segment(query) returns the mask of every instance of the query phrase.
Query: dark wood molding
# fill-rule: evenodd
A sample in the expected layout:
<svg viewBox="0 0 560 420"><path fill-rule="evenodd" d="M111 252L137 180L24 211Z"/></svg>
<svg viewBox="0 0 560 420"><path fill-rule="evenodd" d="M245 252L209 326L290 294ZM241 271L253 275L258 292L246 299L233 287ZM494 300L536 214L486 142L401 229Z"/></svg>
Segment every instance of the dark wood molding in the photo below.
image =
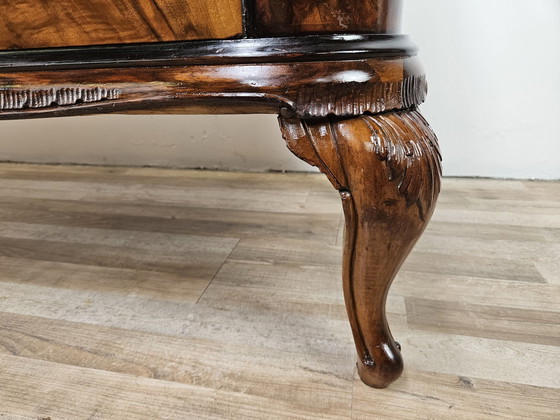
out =
<svg viewBox="0 0 560 420"><path fill-rule="evenodd" d="M342 34L338 35L310 35L295 37L219 40L133 44L20 50L16 51L0 51L0 71L64 70L81 69L162 66L182 66L197 65L279 63L318 61L327 61L409 57L417 55L417 48L407 35L388 35L366 34L355 35Z"/></svg>
<svg viewBox="0 0 560 420"><path fill-rule="evenodd" d="M249 113L290 113L305 118L332 115L356 115L408 108L423 103L427 91L423 69L415 55L416 49L406 36L353 35L349 36L315 36L268 40L236 40L232 41L161 44L157 50L151 45L76 48L9 52L0 52L0 89L6 96L10 92L29 92L68 89L84 90L96 88L119 92L119 97L103 98L95 103L84 101L62 104L54 100L44 107L11 106L0 109L0 119L32 118L112 112Z"/></svg>
<svg viewBox="0 0 560 420"><path fill-rule="evenodd" d="M243 34L245 38L252 38L257 37L256 24L256 18L257 20L256 11L256 7L255 0L242 0L243 25Z"/></svg>
<svg viewBox="0 0 560 420"><path fill-rule="evenodd" d="M383 388L398 378L403 368L400 346L394 340L388 325L385 310L386 298L393 278L430 220L440 188L441 159L436 136L418 111L410 110L346 118L333 117L308 120L280 117L282 132L289 148L294 154L322 171L340 193L346 219L343 266L343 282L347 309L357 348L359 373L363 381L370 386Z"/></svg>

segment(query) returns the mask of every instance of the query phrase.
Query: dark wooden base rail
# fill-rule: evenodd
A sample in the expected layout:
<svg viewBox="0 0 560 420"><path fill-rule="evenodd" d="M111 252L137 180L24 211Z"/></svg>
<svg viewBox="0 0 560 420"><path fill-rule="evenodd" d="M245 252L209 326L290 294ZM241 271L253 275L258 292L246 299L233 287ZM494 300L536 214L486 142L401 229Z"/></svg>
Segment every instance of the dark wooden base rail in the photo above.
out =
<svg viewBox="0 0 560 420"><path fill-rule="evenodd" d="M74 44L98 38L75 38L61 47L61 40L33 36L17 38L29 44L0 51L0 120L108 113L277 113L286 144L295 155L320 169L340 193L346 219L343 265L343 281L346 304L358 354L358 368L362 381L374 387L385 387L400 376L403 368L400 346L391 335L385 313L385 302L392 280L429 221L440 189L441 160L436 137L417 109L424 100L427 92L425 75L416 55L416 48L406 36L387 34L395 31L399 1L369 0L354 8L335 0L320 3L301 1L259 1L243 3L243 38L230 39L90 45L78 46ZM328 20L325 7L339 8L340 20ZM344 33L337 25L357 12L356 7L367 15L348 20ZM184 34L174 39L191 39L190 34ZM7 45L14 46L14 40L4 40ZM105 40L116 36L107 32ZM282 13L273 13L279 6Z"/></svg>

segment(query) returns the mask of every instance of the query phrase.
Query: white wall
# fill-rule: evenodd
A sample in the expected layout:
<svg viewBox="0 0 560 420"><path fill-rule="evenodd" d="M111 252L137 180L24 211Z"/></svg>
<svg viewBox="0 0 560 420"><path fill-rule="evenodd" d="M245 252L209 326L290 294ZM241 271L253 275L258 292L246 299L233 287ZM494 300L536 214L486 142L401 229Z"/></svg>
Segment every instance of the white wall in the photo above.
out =
<svg viewBox="0 0 560 420"><path fill-rule="evenodd" d="M421 0L406 0L404 32L412 34L421 51L430 82L430 95L422 110L439 135L445 159L445 175L560 179L560 0ZM284 146L274 116L112 116L106 116L1 122L0 159L13 161L199 167L250 170L308 170L308 166L291 155Z"/></svg>
<svg viewBox="0 0 560 420"><path fill-rule="evenodd" d="M438 134L444 155L444 166L446 175L560 179L560 0L421 0L406 0L404 28L420 47L430 86L428 99L421 109Z"/></svg>

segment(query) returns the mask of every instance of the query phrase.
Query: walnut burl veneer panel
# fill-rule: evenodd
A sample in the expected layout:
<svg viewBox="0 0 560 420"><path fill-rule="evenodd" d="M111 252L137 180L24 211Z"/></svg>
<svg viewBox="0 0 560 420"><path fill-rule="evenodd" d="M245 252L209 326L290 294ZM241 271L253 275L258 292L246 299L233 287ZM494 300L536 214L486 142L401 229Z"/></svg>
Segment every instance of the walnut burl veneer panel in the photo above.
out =
<svg viewBox="0 0 560 420"><path fill-rule="evenodd" d="M257 14L256 27L258 36L277 35L291 35L299 33L352 32L387 33L397 33L400 21L401 0L366 0L360 1L338 0L256 0L256 10Z"/></svg>
<svg viewBox="0 0 560 420"><path fill-rule="evenodd" d="M240 0L137 0L133 1L123 0L5 0L0 3L0 50L121 43L154 42L199 39L218 39L238 36L243 32L241 5Z"/></svg>

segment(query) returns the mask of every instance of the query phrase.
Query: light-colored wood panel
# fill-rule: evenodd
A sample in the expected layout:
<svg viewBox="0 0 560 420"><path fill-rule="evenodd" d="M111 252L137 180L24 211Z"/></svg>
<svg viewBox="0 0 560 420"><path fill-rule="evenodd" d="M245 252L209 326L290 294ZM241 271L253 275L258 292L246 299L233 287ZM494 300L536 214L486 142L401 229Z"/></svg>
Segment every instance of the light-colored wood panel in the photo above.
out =
<svg viewBox="0 0 560 420"><path fill-rule="evenodd" d="M339 267L341 262L341 246L325 244L320 244L305 237L296 240L279 238L273 241L269 241L268 238L258 237L249 237L247 238L242 238L233 251L229 259L235 261L248 261L265 263L280 262L293 265L302 266L308 266Z"/></svg>
<svg viewBox="0 0 560 420"><path fill-rule="evenodd" d="M451 222L456 220L476 224L483 226L487 224L507 226L519 226L560 228L560 219L556 212L549 212L542 214L526 214L518 213L514 210L497 212L490 209L484 211L480 210L456 209L446 209L442 207L435 211L434 216L434 221Z"/></svg>
<svg viewBox="0 0 560 420"><path fill-rule="evenodd" d="M0 220L4 221L54 225L59 226L138 231L225 237L265 236L270 235L277 237L296 239L300 238L302 232L306 232L309 238L315 240L323 240L329 243L333 242L338 230L337 222L329 215L316 213L311 221L307 214L280 212L281 206L275 212L266 212L236 210L224 208L202 208L171 205L145 204L141 206L131 203L116 203L96 201L44 200L8 198L2 198L0 202Z"/></svg>
<svg viewBox="0 0 560 420"><path fill-rule="evenodd" d="M213 420L238 418L260 420L264 418L277 419L302 419L315 420L319 414L324 419L348 418L334 413L318 412L294 405L291 401L281 402L240 392L232 392L142 377L133 377L123 374L58 364L12 356L0 355L0 400L2 404L1 410L6 415L32 415L36 418L87 418L118 419L129 418L150 420L165 418L181 419L192 418ZM45 378L49 378L46 387Z"/></svg>
<svg viewBox="0 0 560 420"><path fill-rule="evenodd" d="M359 419L492 418L555 419L560 417L559 348L556 344L560 293L557 222L550 215L550 197L560 183L446 179L439 204L445 220L435 220L396 279L388 300L388 315L395 339L402 344L405 360L404 377L382 392L365 387L353 375L355 356L340 286L340 256L341 216L339 196L319 174L252 174L134 168L106 168L0 164L0 263L0 419L67 418L159 418L328 418ZM525 207L504 212L507 201Z"/></svg>
<svg viewBox="0 0 560 420"><path fill-rule="evenodd" d="M434 221L430 223L429 229L421 239L421 244L424 243L426 235L433 238L447 238L451 237L456 238L471 238L479 241L492 240L518 241L523 243L536 242L543 242L547 235L546 232L548 230L540 227L510 226L505 230L503 225L499 225L485 224L482 230L479 225L458 221L446 222Z"/></svg>
<svg viewBox="0 0 560 420"><path fill-rule="evenodd" d="M179 205L210 208L226 208L235 210L258 211L277 211L280 207L285 212L300 212L305 205L309 191L293 190L283 192L259 189L255 190L239 185L235 188L227 187L208 188L203 186L196 188L187 188L156 186L144 186L140 184L130 185L125 188L121 186L107 183L85 183L75 182L45 181L39 186L34 182L23 180L6 180L0 179L0 197L50 199L55 196L63 200L81 200L101 202L170 205ZM200 200L203 195L205 200Z"/></svg>
<svg viewBox="0 0 560 420"><path fill-rule="evenodd" d="M217 39L239 36L242 32L241 0L136 0L132 2L120 0L116 1L106 0L5 0L0 3L0 49L19 49L104 44L171 41L195 39Z"/></svg>
<svg viewBox="0 0 560 420"><path fill-rule="evenodd" d="M401 295L447 301L467 302L484 305L525 309L542 310L557 312L560 299L560 286L541 283L529 283L489 278L481 278L444 274L415 272L404 270L398 274L391 292Z"/></svg>
<svg viewBox="0 0 560 420"><path fill-rule="evenodd" d="M41 260L0 257L0 265L1 269L0 282L9 282L65 289L84 290L125 294L131 296L148 297L159 300L171 300L194 303L198 300L210 282L211 278L198 278L191 276L188 270L180 274L164 273L160 271L153 271L141 270L136 267L131 268L84 265L85 261L77 259L76 264Z"/></svg>
<svg viewBox="0 0 560 420"><path fill-rule="evenodd" d="M371 390L362 384L356 374L353 397L352 418L356 420L383 420L387 419L402 420L438 419L477 420L495 419L522 420L532 419L547 420L557 420L559 412L560 391L556 389L530 386L513 383L485 380L476 378L427 372L408 368L394 386L378 392L377 396L372 396Z"/></svg>
<svg viewBox="0 0 560 420"><path fill-rule="evenodd" d="M185 337L204 339L218 336L222 342L236 345L249 343L264 348L280 349L285 352L333 354L339 357L344 354L351 358L354 352L347 320L325 313L319 315L278 312L257 307L247 307L241 303L235 308L216 308L208 305L166 300L162 302L153 298L116 293L56 288L14 283L0 283L0 311L66 321L70 321Z"/></svg>
<svg viewBox="0 0 560 420"><path fill-rule="evenodd" d="M517 383L521 384L556 388L560 388L560 347L512 341L507 341L459 335L459 330L454 335L409 329L405 332L398 332L397 337L403 348L403 356L408 361L407 366L416 369L440 373Z"/></svg>
<svg viewBox="0 0 560 420"><path fill-rule="evenodd" d="M228 260L217 274L199 302L207 306L223 310L234 310L239 306L259 312L287 313L319 316L327 322L334 319L346 322L347 314L344 305L340 268L336 267L300 266L281 262L281 256L274 263ZM406 311L403 297L392 294L388 297L387 310L393 328L404 328L406 324ZM348 338L351 331L348 327Z"/></svg>
<svg viewBox="0 0 560 420"><path fill-rule="evenodd" d="M428 273L441 274L446 274L471 277L490 278L524 282L532 282L543 283L546 281L535 267L532 261L528 259L510 259L500 256L488 257L468 255L468 252L463 253L459 252L452 254L446 251L442 253L434 252L423 252L420 248L413 252L402 266L404 270L416 271Z"/></svg>
<svg viewBox="0 0 560 420"><path fill-rule="evenodd" d="M278 350L253 347L249 344L236 346L223 344L218 337L201 340L155 334L149 334L118 328L102 327L79 323L56 321L42 318L0 313L0 353L98 370L193 385L203 388L237 392L270 399L273 404L289 403L300 410L341 416L348 415L351 399L351 383L353 379L353 368L349 357L317 357L310 354L285 353ZM266 388L262 386L263 375L268 376Z"/></svg>
<svg viewBox="0 0 560 420"><path fill-rule="evenodd" d="M542 256L551 255L558 255L560 249L556 249L556 245L546 242L541 228L533 228L538 232L532 232L536 235L540 236L540 240L531 241L506 239L501 237L497 237L491 238L487 236L483 238L477 237L460 237L448 235L446 236L436 235L431 232L421 238L417 245L416 251L429 252L452 256L457 254L481 259L488 258L507 259L511 260L510 265L514 265L518 262L529 265Z"/></svg>
<svg viewBox="0 0 560 420"><path fill-rule="evenodd" d="M546 258L541 258L537 261L535 261L535 266L541 275L545 278L548 283L555 284L560 286L560 252L555 255L552 255ZM558 245L556 245L556 249L558 249Z"/></svg>
<svg viewBox="0 0 560 420"><path fill-rule="evenodd" d="M47 241L52 239L62 242L75 242L86 245L98 245L111 247L134 248L142 249L148 252L159 252L166 254L186 253L203 256L209 253L229 253L238 242L237 238L222 238L214 236L186 235L128 230L130 231L102 229L78 226L67 228L67 227L48 224L41 224L0 222L0 229L4 238L39 240ZM168 247L163 250L162 245Z"/></svg>
<svg viewBox="0 0 560 420"><path fill-rule="evenodd" d="M555 197L555 193L560 190L560 185L554 181L535 181L513 180L494 179L482 178L446 178L444 183L449 192L448 197L462 196L483 198L490 201L496 199L523 199L529 197L545 201Z"/></svg>
<svg viewBox="0 0 560 420"><path fill-rule="evenodd" d="M189 188L228 189L242 188L243 190L286 191L298 191L332 192L332 186L325 178L312 173L252 173L203 170L165 169L153 167L92 166L64 165L53 165L0 163L0 178L13 180L75 182L88 183L106 183L112 185L126 185L161 186Z"/></svg>
<svg viewBox="0 0 560 420"><path fill-rule="evenodd" d="M521 342L560 346L560 314L553 312L500 307L448 301L440 301L428 299L406 298L406 312L409 327L413 329L451 334L457 334Z"/></svg>
<svg viewBox="0 0 560 420"><path fill-rule="evenodd" d="M118 268L126 268L177 274L188 272L191 277L211 279L218 270L237 243L236 238L221 238L125 231L112 231L88 228L73 228L69 229L50 225L38 225L18 223L0 223L3 238L0 244L0 256L8 257L81 264Z"/></svg>

